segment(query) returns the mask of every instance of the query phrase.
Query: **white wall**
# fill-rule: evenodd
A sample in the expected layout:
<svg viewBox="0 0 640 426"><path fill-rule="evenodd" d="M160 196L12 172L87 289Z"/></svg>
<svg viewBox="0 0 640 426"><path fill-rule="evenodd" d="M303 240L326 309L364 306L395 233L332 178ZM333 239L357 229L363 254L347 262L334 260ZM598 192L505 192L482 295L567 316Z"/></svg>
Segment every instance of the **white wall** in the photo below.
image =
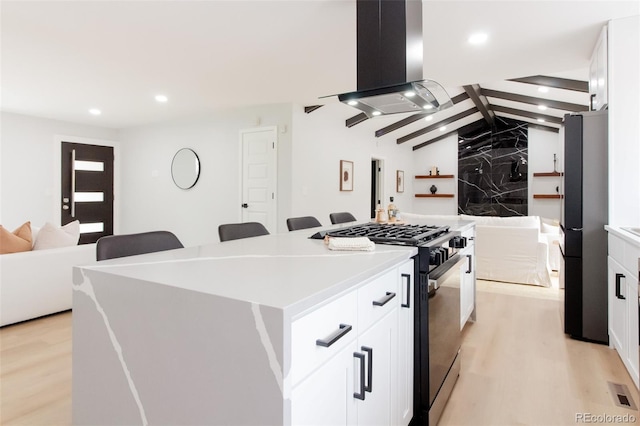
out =
<svg viewBox="0 0 640 426"><path fill-rule="evenodd" d="M407 180L412 180L415 193L430 193L429 188L434 184L437 188L437 193L455 194L455 198L413 198L412 212L422 214L433 214L454 215L458 214L458 202L457 198L458 190L458 139L456 133L444 139L428 145L413 152L411 176L407 176ZM415 179L414 175L428 175L432 166L437 166L442 175L454 174L454 179Z"/></svg>
<svg viewBox="0 0 640 426"><path fill-rule="evenodd" d="M394 196L394 203L400 211L409 211L412 207L413 194L411 162L412 150L408 144L396 144L396 135L390 134L376 139L374 131L399 119L386 117L375 118L350 128L345 127L345 120L357 114L358 110L339 104L329 104L309 114L305 114L302 106L293 106L292 205L292 216L314 215L324 224L330 224L329 216L330 212L349 211L360 221L370 220L371 168L371 159L375 158L384 160L384 187L383 208L389 204L389 197ZM339 191L339 168L340 160L354 161L354 190L348 191ZM405 170L405 189L403 193L396 193L396 170Z"/></svg>
<svg viewBox="0 0 640 426"><path fill-rule="evenodd" d="M123 130L122 137L122 232L129 233L163 229L173 231L185 246L189 246L218 241L217 228L221 223L241 222L241 150L239 130L264 126L278 126L278 215L289 215L290 205L291 105L283 104L212 112L205 116ZM201 164L201 172L199 180L193 188L186 190L179 189L173 183L170 172L171 162L176 151L184 147L192 148L198 154ZM278 221L279 230L287 227Z"/></svg>
<svg viewBox="0 0 640 426"><path fill-rule="evenodd" d="M284 104L215 112L210 115L122 131L122 233L162 229L172 230L187 246L218 241L218 224L241 221L240 172L240 148L239 129L260 126L278 126L278 232L286 232L286 217L314 215L325 225L330 225L329 212L350 211L361 221L369 220L370 198L370 165L372 157L384 159L384 185L385 207L392 195L399 209L407 211L411 205L413 194L411 174L411 146L397 145L394 135L375 139L374 130L384 126L383 121L347 128L344 121L358 112L341 104L326 105L310 114L305 114L302 105ZM180 190L172 183L170 166L174 153L182 147L190 147L199 155L202 164L200 180L191 190ZM354 190L346 193L339 190L339 160L354 161ZM395 176L398 169L405 171L405 193L396 193Z"/></svg>
<svg viewBox="0 0 640 426"><path fill-rule="evenodd" d="M32 221L32 226L40 227L47 221L57 224L55 218L59 216L59 200L53 198L61 183L54 178L59 174L60 164L56 164L55 159L61 156L53 151L60 146L55 144L56 137L62 135L74 138L119 141L119 134L118 130L83 125L4 112L0 112L1 131L0 154L0 224L11 230L28 220Z"/></svg>
<svg viewBox="0 0 640 426"><path fill-rule="evenodd" d="M534 199L533 194L556 194L556 186L560 187L560 192L562 192L562 177L533 177L534 172L550 172L554 171L553 157L555 153L557 157L557 171L563 171L563 150L561 146L560 134L533 128L529 128L528 158L529 163L528 172L528 205L529 216L538 216L560 221L562 201L561 199Z"/></svg>
<svg viewBox="0 0 640 426"><path fill-rule="evenodd" d="M609 133L609 224L619 226L640 226L640 50L637 45L640 38L640 16L626 18L609 21L608 71Z"/></svg>

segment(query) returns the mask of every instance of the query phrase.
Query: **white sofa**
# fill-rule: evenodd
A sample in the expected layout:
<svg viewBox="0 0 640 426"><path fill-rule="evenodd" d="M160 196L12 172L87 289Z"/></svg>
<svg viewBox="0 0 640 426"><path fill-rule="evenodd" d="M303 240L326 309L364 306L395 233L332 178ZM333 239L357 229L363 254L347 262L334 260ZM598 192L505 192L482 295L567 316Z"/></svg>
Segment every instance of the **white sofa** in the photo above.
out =
<svg viewBox="0 0 640 426"><path fill-rule="evenodd" d="M72 267L94 263L96 259L96 251L95 244L88 244L75 246L15 253L0 255L0 326L6 325L35 318L46 315L71 309L72 305Z"/></svg>
<svg viewBox="0 0 640 426"><path fill-rule="evenodd" d="M551 287L548 240L540 233L540 220L538 216L497 217L460 215L461 220L473 220L476 224L476 275L478 279L529 284L547 287Z"/></svg>
<svg viewBox="0 0 640 426"><path fill-rule="evenodd" d="M401 213L400 218L409 222L416 221L422 223L445 223L454 220L467 220L476 222L475 252L476 256L476 277L479 279L537 285L551 287L549 257L549 243L550 237L543 235L540 231L541 222L539 216L511 217L499 217L456 215L426 215L407 213Z"/></svg>

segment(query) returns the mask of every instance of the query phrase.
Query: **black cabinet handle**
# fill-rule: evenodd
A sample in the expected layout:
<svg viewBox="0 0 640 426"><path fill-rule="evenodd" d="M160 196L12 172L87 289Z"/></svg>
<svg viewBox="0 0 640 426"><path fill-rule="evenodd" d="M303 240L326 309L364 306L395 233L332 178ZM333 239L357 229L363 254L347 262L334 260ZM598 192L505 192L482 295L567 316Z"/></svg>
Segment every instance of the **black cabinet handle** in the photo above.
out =
<svg viewBox="0 0 640 426"><path fill-rule="evenodd" d="M352 330L352 326L345 324L340 324L338 330L331 335L324 339L316 339L316 345L324 347L329 347L345 335Z"/></svg>
<svg viewBox="0 0 640 426"><path fill-rule="evenodd" d="M411 288L410 279L411 281L411 275L409 274L401 274L402 278L406 278L406 303L402 303L400 307L406 308L410 308L410 304L411 296L410 292Z"/></svg>
<svg viewBox="0 0 640 426"><path fill-rule="evenodd" d="M365 355L361 353L354 352L353 357L360 359L360 392L354 392L354 397L361 400L365 400L365 381L364 383L365 377Z"/></svg>
<svg viewBox="0 0 640 426"><path fill-rule="evenodd" d="M373 301L373 305L376 306L383 306L391 300L396 296L396 293L388 292L386 292L386 296L380 300L378 301Z"/></svg>
<svg viewBox="0 0 640 426"><path fill-rule="evenodd" d="M468 270L465 272L468 274L472 273L472 255L467 255L468 261Z"/></svg>
<svg viewBox="0 0 640 426"><path fill-rule="evenodd" d="M248 204L246 203L244 203L240 206L243 208L248 208Z"/></svg>
<svg viewBox="0 0 640 426"><path fill-rule="evenodd" d="M372 376L373 360L372 362L373 349L369 347L361 346L361 350L365 351L368 355L367 379L367 383L364 387L364 391L372 392Z"/></svg>
<svg viewBox="0 0 640 426"><path fill-rule="evenodd" d="M624 300L627 299L621 293L621 278L625 278L624 274L618 273L617 272L615 277L616 281L616 290L615 288L617 298Z"/></svg>

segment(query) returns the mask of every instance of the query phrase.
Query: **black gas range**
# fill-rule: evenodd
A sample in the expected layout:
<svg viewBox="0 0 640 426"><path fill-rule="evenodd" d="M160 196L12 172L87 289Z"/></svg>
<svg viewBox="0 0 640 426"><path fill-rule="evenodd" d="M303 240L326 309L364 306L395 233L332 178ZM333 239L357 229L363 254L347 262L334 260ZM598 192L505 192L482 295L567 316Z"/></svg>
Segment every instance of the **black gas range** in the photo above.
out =
<svg viewBox="0 0 640 426"><path fill-rule="evenodd" d="M367 237L373 242L377 244L412 246L418 247L419 252L418 256L420 283L428 284L428 274L457 254L458 250L466 246L466 239L456 231L451 231L449 226L401 224L394 224L366 223L327 231L326 235L333 237Z"/></svg>
<svg viewBox="0 0 640 426"><path fill-rule="evenodd" d="M458 231L452 231L449 226L368 223L330 230L325 233L331 237L367 237L376 244L411 246L418 247L418 254L414 259L415 292L414 297L415 315L414 338L414 419L412 423L423 426L437 423L459 374L460 366L459 350L461 345L460 322L460 297L461 271L467 269L466 263L472 261L459 255L458 251L466 246L466 238L462 237Z"/></svg>

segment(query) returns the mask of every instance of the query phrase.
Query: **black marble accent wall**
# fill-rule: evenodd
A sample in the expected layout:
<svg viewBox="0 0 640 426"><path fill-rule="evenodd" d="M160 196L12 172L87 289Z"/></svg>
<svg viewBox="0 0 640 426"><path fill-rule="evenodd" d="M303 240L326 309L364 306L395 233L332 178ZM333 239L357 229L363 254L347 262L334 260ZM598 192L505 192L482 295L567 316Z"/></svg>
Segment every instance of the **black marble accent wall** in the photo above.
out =
<svg viewBox="0 0 640 426"><path fill-rule="evenodd" d="M458 193L459 213L482 216L526 216L528 212L528 123L496 116L494 127L488 125L465 134L459 133L458 174Z"/></svg>

